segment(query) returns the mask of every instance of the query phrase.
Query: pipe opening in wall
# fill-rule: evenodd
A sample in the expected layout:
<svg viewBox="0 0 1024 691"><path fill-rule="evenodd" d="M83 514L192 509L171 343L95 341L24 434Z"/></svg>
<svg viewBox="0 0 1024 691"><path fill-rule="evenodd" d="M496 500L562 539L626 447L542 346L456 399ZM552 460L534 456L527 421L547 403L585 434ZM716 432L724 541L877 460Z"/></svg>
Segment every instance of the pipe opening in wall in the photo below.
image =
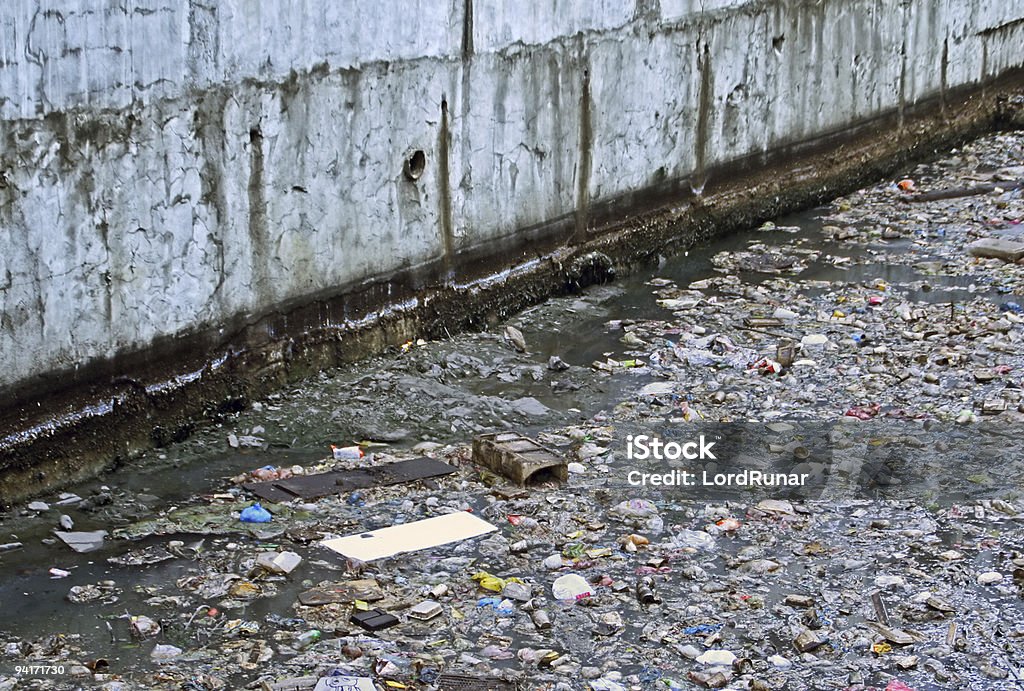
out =
<svg viewBox="0 0 1024 691"><path fill-rule="evenodd" d="M411 181L416 181L421 177L425 169L426 161L424 150L415 150L406 158L403 169L406 178Z"/></svg>

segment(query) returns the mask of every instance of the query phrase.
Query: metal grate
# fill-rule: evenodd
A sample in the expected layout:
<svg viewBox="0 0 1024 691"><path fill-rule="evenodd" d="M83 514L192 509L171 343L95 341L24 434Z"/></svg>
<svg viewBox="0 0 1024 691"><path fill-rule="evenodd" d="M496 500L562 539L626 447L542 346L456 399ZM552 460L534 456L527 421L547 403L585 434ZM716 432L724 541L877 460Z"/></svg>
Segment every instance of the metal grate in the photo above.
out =
<svg viewBox="0 0 1024 691"><path fill-rule="evenodd" d="M438 680L438 690L443 691L518 691L518 685L505 680L493 678L481 678L455 674L442 674Z"/></svg>

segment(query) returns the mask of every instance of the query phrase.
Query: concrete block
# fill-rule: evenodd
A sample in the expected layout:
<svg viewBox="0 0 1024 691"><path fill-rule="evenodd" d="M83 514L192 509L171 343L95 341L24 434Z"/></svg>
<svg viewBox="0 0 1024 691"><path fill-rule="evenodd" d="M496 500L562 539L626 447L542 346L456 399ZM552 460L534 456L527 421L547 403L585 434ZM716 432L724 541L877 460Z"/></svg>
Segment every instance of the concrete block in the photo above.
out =
<svg viewBox="0 0 1024 691"><path fill-rule="evenodd" d="M1024 257L1024 243L997 238L983 238L971 243L967 247L970 256L985 258L995 258L1010 262L1016 262Z"/></svg>
<svg viewBox="0 0 1024 691"><path fill-rule="evenodd" d="M568 474L567 463L563 457L544 447L534 440L515 433L499 433L478 436L473 441L473 461L482 465L522 486L554 479L560 482L566 481Z"/></svg>

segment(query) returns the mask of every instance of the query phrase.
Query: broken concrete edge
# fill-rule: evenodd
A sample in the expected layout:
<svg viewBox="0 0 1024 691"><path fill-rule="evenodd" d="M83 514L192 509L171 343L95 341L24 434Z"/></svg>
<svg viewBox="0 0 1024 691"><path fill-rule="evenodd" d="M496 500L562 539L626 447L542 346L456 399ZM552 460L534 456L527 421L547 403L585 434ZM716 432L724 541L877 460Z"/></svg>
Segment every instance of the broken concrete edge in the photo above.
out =
<svg viewBox="0 0 1024 691"><path fill-rule="evenodd" d="M208 333L161 344L122 362L131 364L119 371L101 363L95 376L49 383L0 411L0 505L8 505L88 478L126 462L143 451L185 439L203 421L214 421L317 371L350 363L416 338L435 339L497 323L531 305L630 273L703 240L821 203L895 173L911 161L925 160L986 132L1020 126L1024 109L1024 70L1016 70L997 80L920 102L900 115L894 112L808 142L792 144L769 157L768 153L713 172L704 197L681 196L682 181L674 181L659 194L654 189L592 207L587 241L567 245L572 219L557 219L543 229L524 229L515 239L521 262L509 269L507 243L490 254L490 275L460 282L433 281L434 270L408 273L405 294L393 296L398 277L363 284L333 297L313 297L303 305L282 308L262 319L230 325L230 336L216 343ZM469 266L486 255L463 257Z"/></svg>

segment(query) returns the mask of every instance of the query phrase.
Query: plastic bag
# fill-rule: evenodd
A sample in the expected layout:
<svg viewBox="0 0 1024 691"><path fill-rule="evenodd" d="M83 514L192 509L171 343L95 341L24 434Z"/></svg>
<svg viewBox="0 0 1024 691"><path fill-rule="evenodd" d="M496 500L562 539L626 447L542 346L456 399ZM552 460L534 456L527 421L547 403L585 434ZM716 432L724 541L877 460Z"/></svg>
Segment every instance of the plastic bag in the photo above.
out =
<svg viewBox="0 0 1024 691"><path fill-rule="evenodd" d="M594 595L593 590L590 584L581 576L577 574L567 574L556 579L552 587L552 592L555 599L562 600L579 600Z"/></svg>
<svg viewBox="0 0 1024 691"><path fill-rule="evenodd" d="M256 503L241 512L240 519L242 522L253 523L267 523L272 521L272 515L258 503Z"/></svg>

